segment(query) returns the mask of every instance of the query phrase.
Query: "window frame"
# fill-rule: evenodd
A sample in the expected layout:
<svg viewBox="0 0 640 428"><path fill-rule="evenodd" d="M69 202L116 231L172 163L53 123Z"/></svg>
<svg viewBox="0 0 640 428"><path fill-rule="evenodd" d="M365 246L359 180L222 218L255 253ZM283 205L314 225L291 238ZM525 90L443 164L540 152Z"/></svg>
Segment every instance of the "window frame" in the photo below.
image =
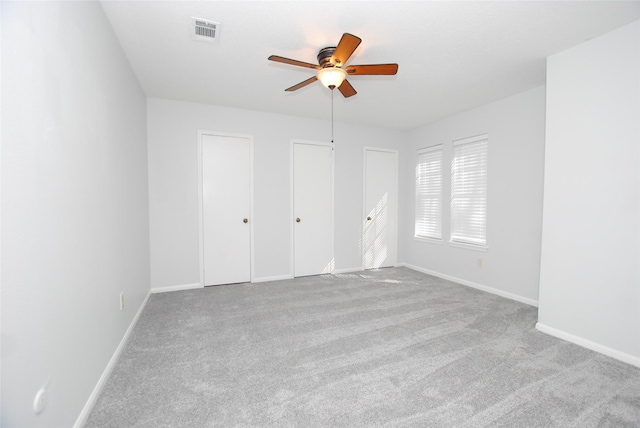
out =
<svg viewBox="0 0 640 428"><path fill-rule="evenodd" d="M488 221L488 188L489 134L483 134L458 140L452 141L451 166L450 201L450 228L449 243L454 246L483 251L488 249L487 225ZM466 204L476 211L464 213L459 207L461 199L466 199ZM478 225L468 224L460 225L460 221L471 222L473 218L480 218L482 223L479 229ZM466 165L459 165L463 157L468 159L465 173L461 171ZM478 201L482 201L481 210L477 210ZM480 174L481 183L476 183L478 174ZM463 192L461 188L466 188L468 192ZM460 151L466 149L466 154Z"/></svg>
<svg viewBox="0 0 640 428"><path fill-rule="evenodd" d="M419 149L416 152L415 190L414 201L415 205L414 210L414 240L443 244L443 190L444 156L444 149L443 144L435 145ZM439 165L437 171L425 178L437 178L439 180L438 187L437 202L435 210L429 210L423 211L421 207L424 196L421 191L425 187L421 185L421 156L439 153ZM438 230L439 234L429 235L418 233L418 226L419 222L426 223L424 222L434 223ZM427 218L429 213L425 211L436 212L437 217L434 222L432 218ZM436 160L432 158L432 162Z"/></svg>

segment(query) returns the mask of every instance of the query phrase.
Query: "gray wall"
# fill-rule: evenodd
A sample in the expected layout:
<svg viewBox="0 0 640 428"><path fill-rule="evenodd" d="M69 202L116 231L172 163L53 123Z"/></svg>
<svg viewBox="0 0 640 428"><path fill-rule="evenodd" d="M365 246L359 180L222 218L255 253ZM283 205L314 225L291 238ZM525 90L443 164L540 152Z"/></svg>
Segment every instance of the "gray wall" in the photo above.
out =
<svg viewBox="0 0 640 428"><path fill-rule="evenodd" d="M401 258L407 265L426 272L534 305L537 304L538 296L544 160L545 88L539 87L522 93L442 120L410 131L404 167L404 187L406 204L402 208L404 224L401 234ZM450 181L451 143L456 140L487 133L489 137L487 223L487 252L479 251L450 244ZM439 244L414 239L415 181L415 169L417 161L417 149L443 144L443 239ZM478 258L482 259L482 267L478 267Z"/></svg>
<svg viewBox="0 0 640 428"><path fill-rule="evenodd" d="M292 139L327 142L332 134L330 121L316 120L200 104L158 99L148 99L148 135L152 289L193 285L199 283L198 228L198 179L197 134L199 129L226 133L251 135L254 139L254 220L255 281L259 281L292 276L291 255L291 231L290 152ZM363 215L363 152L365 145L403 150L406 139L406 132L335 123L335 267L337 271L362 269L361 239Z"/></svg>
<svg viewBox="0 0 640 428"><path fill-rule="evenodd" d="M146 133L146 104L144 95L98 2L1 2L2 11L2 290L1 315L2 337L2 426L28 426L69 427L75 423L150 289ZM48 387L48 406L38 417L32 410L35 394L44 384ZM125 310L119 310L119 292L125 292Z"/></svg>
<svg viewBox="0 0 640 428"><path fill-rule="evenodd" d="M548 60L547 130L546 139L544 216L540 288L539 329L640 366L640 20L636 22L552 56Z"/></svg>

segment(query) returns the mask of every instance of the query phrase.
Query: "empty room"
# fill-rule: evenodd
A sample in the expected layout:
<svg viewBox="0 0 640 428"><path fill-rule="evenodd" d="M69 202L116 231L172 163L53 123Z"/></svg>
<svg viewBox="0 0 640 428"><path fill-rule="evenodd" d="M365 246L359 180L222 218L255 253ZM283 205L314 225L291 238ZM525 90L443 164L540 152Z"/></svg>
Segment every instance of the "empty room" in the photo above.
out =
<svg viewBox="0 0 640 428"><path fill-rule="evenodd" d="M0 1L0 288L0 425L6 427L411 426L444 427L640 427L640 1Z"/></svg>

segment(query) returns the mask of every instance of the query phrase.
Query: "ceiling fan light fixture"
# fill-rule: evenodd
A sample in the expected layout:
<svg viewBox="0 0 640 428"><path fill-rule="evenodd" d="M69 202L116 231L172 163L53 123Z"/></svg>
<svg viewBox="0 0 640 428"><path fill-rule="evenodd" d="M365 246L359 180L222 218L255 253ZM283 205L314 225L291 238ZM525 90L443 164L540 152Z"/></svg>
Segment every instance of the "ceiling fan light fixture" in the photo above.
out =
<svg viewBox="0 0 640 428"><path fill-rule="evenodd" d="M317 70L315 75L284 90L288 92L295 91L319 80L326 87L333 90L337 87L345 99L358 94L347 78L347 76L366 75L396 75L398 68L398 64L367 64L346 66L352 54L361 42L361 38L345 32L337 46L330 46L321 49L317 55L318 65L274 55L269 56L267 60Z"/></svg>
<svg viewBox="0 0 640 428"><path fill-rule="evenodd" d="M347 73L342 68L334 67L327 67L319 70L317 74L317 77L326 88L333 89L339 87L343 83L347 76Z"/></svg>

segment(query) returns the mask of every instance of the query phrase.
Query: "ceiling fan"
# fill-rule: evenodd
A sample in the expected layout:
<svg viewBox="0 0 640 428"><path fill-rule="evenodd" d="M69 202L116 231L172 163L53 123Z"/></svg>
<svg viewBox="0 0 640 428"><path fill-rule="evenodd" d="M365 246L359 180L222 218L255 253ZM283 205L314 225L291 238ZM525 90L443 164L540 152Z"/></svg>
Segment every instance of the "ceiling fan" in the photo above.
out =
<svg viewBox="0 0 640 428"><path fill-rule="evenodd" d="M387 64L345 65L350 57L361 42L360 38L348 33L344 33L337 46L333 46L322 48L317 55L319 65L287 58L275 55L271 55L268 59L272 61L318 70L316 75L306 80L288 88L284 91L295 91L312 83L319 79L327 88L334 90L336 86L345 98L353 96L357 93L353 87L346 79L348 75L396 75L398 68L398 64Z"/></svg>

